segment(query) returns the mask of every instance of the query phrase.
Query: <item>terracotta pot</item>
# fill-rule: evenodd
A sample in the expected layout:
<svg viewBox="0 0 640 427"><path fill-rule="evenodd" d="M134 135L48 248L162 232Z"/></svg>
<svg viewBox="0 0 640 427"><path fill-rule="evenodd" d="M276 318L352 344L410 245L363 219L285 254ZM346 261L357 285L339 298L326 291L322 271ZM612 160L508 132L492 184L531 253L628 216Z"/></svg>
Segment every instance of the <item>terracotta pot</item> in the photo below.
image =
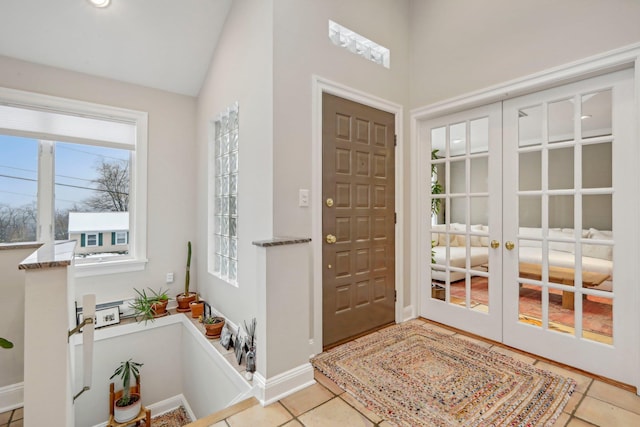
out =
<svg viewBox="0 0 640 427"><path fill-rule="evenodd" d="M166 309L168 302L168 300L167 300L159 302L153 303L151 307L153 312L153 317L155 318L165 316L167 313Z"/></svg>
<svg viewBox="0 0 640 427"><path fill-rule="evenodd" d="M196 296L196 293L191 292L186 296L182 293L177 295L176 298L178 304L177 311L180 312L189 312L190 308L189 303L195 300Z"/></svg>
<svg viewBox="0 0 640 427"><path fill-rule="evenodd" d="M139 394L135 393L131 393L130 395L133 399L133 397L138 397L135 401L126 406L121 407L114 403L114 420L119 423L123 423L133 419L139 414L141 407L141 399Z"/></svg>
<svg viewBox="0 0 640 427"><path fill-rule="evenodd" d="M196 301L192 302L189 303L191 311L192 318L199 318L204 312L204 301L200 300L202 301L194 302Z"/></svg>
<svg viewBox="0 0 640 427"><path fill-rule="evenodd" d="M222 329L225 323L225 319L223 318L219 318L222 319L220 322L211 324L204 324L206 331L205 335L209 338L219 338L221 334Z"/></svg>

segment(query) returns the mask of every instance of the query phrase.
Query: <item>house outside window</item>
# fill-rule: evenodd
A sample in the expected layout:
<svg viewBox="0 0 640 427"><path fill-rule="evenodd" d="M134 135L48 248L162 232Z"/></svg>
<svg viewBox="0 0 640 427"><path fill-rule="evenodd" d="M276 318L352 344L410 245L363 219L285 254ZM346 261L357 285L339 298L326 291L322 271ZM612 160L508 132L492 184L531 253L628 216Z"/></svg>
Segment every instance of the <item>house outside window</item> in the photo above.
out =
<svg viewBox="0 0 640 427"><path fill-rule="evenodd" d="M8 89L0 88L0 170L0 243L39 241L46 244L71 238L80 242L76 247L76 277L101 274L143 270L146 263L146 211L147 113ZM98 213L100 218L107 218L109 213L119 213L126 216L127 224L115 226L99 223L83 228L74 238L69 227L71 213ZM85 252L92 247L91 256Z"/></svg>
<svg viewBox="0 0 640 427"><path fill-rule="evenodd" d="M210 273L232 284L237 285L238 275L238 188L239 166L239 111L238 104L236 103L212 122L212 141L210 141L209 170L210 193L209 198L209 230L210 228L208 247L208 269Z"/></svg>

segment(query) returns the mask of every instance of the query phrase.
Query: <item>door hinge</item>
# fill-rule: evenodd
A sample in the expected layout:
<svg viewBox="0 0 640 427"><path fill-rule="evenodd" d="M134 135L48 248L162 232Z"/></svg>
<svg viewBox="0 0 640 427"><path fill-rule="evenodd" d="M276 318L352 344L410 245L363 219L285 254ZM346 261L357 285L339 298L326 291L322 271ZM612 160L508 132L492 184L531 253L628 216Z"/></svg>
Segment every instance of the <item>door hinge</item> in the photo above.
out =
<svg viewBox="0 0 640 427"><path fill-rule="evenodd" d="M397 214L398 213L394 212L394 224L397 224Z"/></svg>
<svg viewBox="0 0 640 427"><path fill-rule="evenodd" d="M397 290L394 290L394 302L397 302Z"/></svg>
<svg viewBox="0 0 640 427"><path fill-rule="evenodd" d="M397 135L394 134L394 147L397 146Z"/></svg>

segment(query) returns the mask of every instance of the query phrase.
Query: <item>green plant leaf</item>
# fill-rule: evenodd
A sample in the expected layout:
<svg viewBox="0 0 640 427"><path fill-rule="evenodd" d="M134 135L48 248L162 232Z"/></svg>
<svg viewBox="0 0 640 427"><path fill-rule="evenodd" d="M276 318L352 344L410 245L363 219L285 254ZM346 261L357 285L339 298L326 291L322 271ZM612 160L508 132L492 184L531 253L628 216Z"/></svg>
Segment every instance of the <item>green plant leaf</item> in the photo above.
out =
<svg viewBox="0 0 640 427"><path fill-rule="evenodd" d="M0 347L6 349L10 349L14 347L13 343L9 341L4 338L0 338Z"/></svg>

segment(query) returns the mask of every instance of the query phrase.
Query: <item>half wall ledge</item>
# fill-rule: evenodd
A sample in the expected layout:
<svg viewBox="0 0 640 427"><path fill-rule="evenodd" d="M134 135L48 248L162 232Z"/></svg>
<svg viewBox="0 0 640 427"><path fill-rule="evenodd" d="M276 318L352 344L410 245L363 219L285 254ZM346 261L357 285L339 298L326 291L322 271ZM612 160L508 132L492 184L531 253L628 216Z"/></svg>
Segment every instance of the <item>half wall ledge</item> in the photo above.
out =
<svg viewBox="0 0 640 427"><path fill-rule="evenodd" d="M307 243L311 242L312 238L306 238L284 237L275 237L271 239L257 241L253 241L252 244L259 247L267 247L289 245Z"/></svg>

